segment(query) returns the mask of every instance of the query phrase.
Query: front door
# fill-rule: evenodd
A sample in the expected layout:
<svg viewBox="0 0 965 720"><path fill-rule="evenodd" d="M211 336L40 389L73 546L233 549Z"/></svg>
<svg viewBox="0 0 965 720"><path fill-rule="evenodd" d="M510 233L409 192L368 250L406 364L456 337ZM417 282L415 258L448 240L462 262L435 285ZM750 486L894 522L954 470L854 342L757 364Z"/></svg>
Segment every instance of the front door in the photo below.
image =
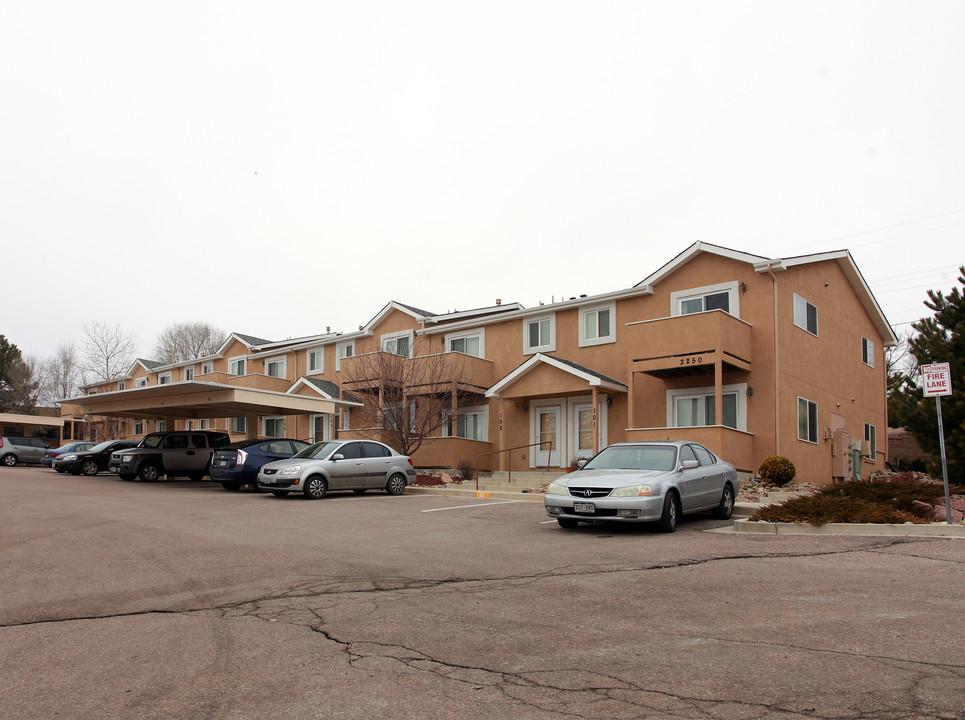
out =
<svg viewBox="0 0 965 720"><path fill-rule="evenodd" d="M535 425L534 442L540 442L539 446L534 448L532 455L536 467L560 467L560 446L561 406L547 406L545 407L536 407L534 415Z"/></svg>
<svg viewBox="0 0 965 720"><path fill-rule="evenodd" d="M327 441L331 439L330 434L330 414L319 414L312 416L312 441L315 442Z"/></svg>
<svg viewBox="0 0 965 720"><path fill-rule="evenodd" d="M573 445L576 457L590 458L594 455L593 430L593 408L591 403L579 404L574 407L574 411L575 421L573 430L575 434Z"/></svg>

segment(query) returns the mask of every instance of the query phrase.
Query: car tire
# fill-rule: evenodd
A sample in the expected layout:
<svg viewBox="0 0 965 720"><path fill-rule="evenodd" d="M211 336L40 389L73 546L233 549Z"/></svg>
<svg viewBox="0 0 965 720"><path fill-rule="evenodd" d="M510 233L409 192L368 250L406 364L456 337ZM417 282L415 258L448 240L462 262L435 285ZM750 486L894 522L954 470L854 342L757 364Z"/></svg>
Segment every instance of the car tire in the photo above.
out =
<svg viewBox="0 0 965 720"><path fill-rule="evenodd" d="M285 491L272 491L272 495L273 495L277 497L284 497L288 496L289 492Z"/></svg>
<svg viewBox="0 0 965 720"><path fill-rule="evenodd" d="M14 454L8 454L4 455L0 461L5 466L9 467L13 467L17 465L18 459Z"/></svg>
<svg viewBox="0 0 965 720"><path fill-rule="evenodd" d="M137 476L134 474L123 473L119 473L118 476L121 480L126 481L133 481Z"/></svg>
<svg viewBox="0 0 965 720"><path fill-rule="evenodd" d="M92 476L97 475L99 470L98 466L96 462L92 460L84 461L81 467L81 471L84 475L88 476Z"/></svg>
<svg viewBox="0 0 965 720"><path fill-rule="evenodd" d="M670 533L674 532L676 528L680 512L680 508L679 501L675 492L671 490L666 494L661 517L658 522L658 526L661 532Z"/></svg>
<svg viewBox="0 0 965 720"><path fill-rule="evenodd" d="M567 529L573 529L578 527L579 521L574 519L564 518L557 518L558 525L562 528Z"/></svg>
<svg viewBox="0 0 965 720"><path fill-rule="evenodd" d="M407 484L406 478L400 474L396 473L390 477L386 485L386 492L391 495L404 495Z"/></svg>
<svg viewBox="0 0 965 720"><path fill-rule="evenodd" d="M723 490L720 502L713 512L714 517L718 519L725 520L730 519L733 513L734 505L734 492L730 484L726 484Z"/></svg>
<svg viewBox="0 0 965 720"><path fill-rule="evenodd" d="M309 499L320 499L324 497L327 491L327 484L324 477L320 475L313 475L305 480L304 495Z"/></svg>
<svg viewBox="0 0 965 720"><path fill-rule="evenodd" d="M161 475L160 467L152 463L144 463L138 470L138 476L142 482L157 482Z"/></svg>
<svg viewBox="0 0 965 720"><path fill-rule="evenodd" d="M221 484L224 490L234 492L240 490L241 483L235 482L222 482Z"/></svg>

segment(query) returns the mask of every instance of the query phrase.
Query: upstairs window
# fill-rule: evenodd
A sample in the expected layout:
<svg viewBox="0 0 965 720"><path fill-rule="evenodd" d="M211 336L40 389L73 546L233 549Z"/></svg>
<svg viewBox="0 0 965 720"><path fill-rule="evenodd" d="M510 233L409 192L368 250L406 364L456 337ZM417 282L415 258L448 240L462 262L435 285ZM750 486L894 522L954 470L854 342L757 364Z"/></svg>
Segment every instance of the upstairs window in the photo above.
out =
<svg viewBox="0 0 965 720"><path fill-rule="evenodd" d="M726 283L690 289L671 293L671 316L679 316L721 310L739 318L739 284L736 280Z"/></svg>
<svg viewBox="0 0 965 720"><path fill-rule="evenodd" d="M412 347L412 339L411 332L407 331L406 332L382 336L382 351L406 357L411 357Z"/></svg>
<svg viewBox="0 0 965 720"><path fill-rule="evenodd" d="M470 333L447 335L446 342L447 352L455 352L476 357L484 357L484 343L482 331L476 331Z"/></svg>
<svg viewBox="0 0 965 720"><path fill-rule="evenodd" d="M550 316L524 321L524 352L528 353L545 352L551 352L555 350L555 316Z"/></svg>
<svg viewBox="0 0 965 720"><path fill-rule="evenodd" d="M354 355L354 342L347 342L343 343L337 344L336 349L336 371L340 371L341 360Z"/></svg>
<svg viewBox="0 0 965 720"><path fill-rule="evenodd" d="M135 387L145 387L149 384L147 378L139 378L135 380Z"/></svg>
<svg viewBox="0 0 965 720"><path fill-rule="evenodd" d="M587 346L615 342L615 305L612 304L608 306L588 309L581 312L580 333L580 346Z"/></svg>
<svg viewBox="0 0 965 720"><path fill-rule="evenodd" d="M184 381L190 381L194 379L195 372L195 368L191 367L185 367L184 370Z"/></svg>
<svg viewBox="0 0 965 720"><path fill-rule="evenodd" d="M272 358L264 361L265 375L276 378L282 378L286 377L287 371L287 364L285 358Z"/></svg>
<svg viewBox="0 0 965 720"><path fill-rule="evenodd" d="M213 370L213 366L211 362L202 363L201 370L201 374L210 374Z"/></svg>
<svg viewBox="0 0 965 720"><path fill-rule="evenodd" d="M862 362L871 367L875 367L875 349L874 342L862 336L861 341Z"/></svg>
<svg viewBox="0 0 965 720"><path fill-rule="evenodd" d="M172 373L166 373L158 376L158 385L168 384L172 382Z"/></svg>
<svg viewBox="0 0 965 720"><path fill-rule="evenodd" d="M307 363L309 373L320 373L324 372L324 352L323 348L316 348L318 349L309 350L307 354Z"/></svg>
<svg viewBox="0 0 965 720"><path fill-rule="evenodd" d="M818 314L816 306L807 301L801 296L794 294L793 298L794 306L794 324L798 327L805 330L813 335L818 336Z"/></svg>
<svg viewBox="0 0 965 720"><path fill-rule="evenodd" d="M242 376L246 374L246 358L244 357L230 359L228 365L228 372L233 375L237 375Z"/></svg>

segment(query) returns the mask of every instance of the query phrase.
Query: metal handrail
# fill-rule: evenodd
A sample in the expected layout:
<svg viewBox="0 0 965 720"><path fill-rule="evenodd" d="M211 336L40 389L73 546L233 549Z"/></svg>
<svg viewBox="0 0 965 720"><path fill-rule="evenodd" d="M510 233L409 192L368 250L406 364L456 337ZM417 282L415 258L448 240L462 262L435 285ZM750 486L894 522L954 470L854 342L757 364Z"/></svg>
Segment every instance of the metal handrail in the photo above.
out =
<svg viewBox="0 0 965 720"><path fill-rule="evenodd" d="M501 450L488 452L479 454L476 457L476 489L478 492L479 468L479 458L485 456L506 452L510 452L517 449L522 449L535 446L540 446L543 444L550 444L552 448L552 441L550 440L518 446ZM510 455L508 483L512 481L511 457ZM548 457L546 469L549 470L549 457ZM550 456L552 451L550 450Z"/></svg>

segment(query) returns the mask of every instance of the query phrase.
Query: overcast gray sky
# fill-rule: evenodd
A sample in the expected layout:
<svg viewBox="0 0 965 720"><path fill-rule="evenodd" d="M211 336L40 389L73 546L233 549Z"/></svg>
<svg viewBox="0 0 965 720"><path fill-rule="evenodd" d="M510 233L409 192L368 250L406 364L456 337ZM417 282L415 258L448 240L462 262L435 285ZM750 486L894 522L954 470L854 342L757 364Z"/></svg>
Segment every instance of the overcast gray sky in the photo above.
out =
<svg viewBox="0 0 965 720"><path fill-rule="evenodd" d="M149 358L158 332L173 322L198 320L270 340L359 327L392 299L436 312L514 301L525 304L630 287L698 239L772 258L848 247L897 331L923 315L926 289L950 289L965 258L965 2L775 2L564 2L334 2L7 0L0 8L0 330L26 354L51 355L61 341L81 341L84 320L115 322L138 336L138 354Z"/></svg>

